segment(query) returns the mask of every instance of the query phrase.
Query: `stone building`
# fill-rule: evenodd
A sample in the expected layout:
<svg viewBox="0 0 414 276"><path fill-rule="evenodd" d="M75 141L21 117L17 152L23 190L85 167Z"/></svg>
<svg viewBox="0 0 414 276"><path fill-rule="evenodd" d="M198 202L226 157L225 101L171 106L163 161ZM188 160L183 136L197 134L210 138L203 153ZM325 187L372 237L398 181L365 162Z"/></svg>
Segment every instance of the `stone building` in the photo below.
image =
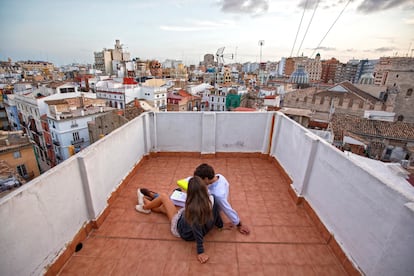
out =
<svg viewBox="0 0 414 276"><path fill-rule="evenodd" d="M382 69L381 73L385 79L385 85L388 87L387 100L393 103L393 112L395 112L397 120L401 121L414 123L414 96L413 92L414 88L414 58L395 58L390 60L390 66Z"/></svg>
<svg viewBox="0 0 414 276"><path fill-rule="evenodd" d="M344 113L363 116L365 110L376 110L392 112L392 105L389 103L385 103L381 100L369 94L358 88L349 82L345 81L326 89L318 91L316 88L311 88L294 91L286 94L284 98L283 106L287 107L307 109L322 113Z"/></svg>
<svg viewBox="0 0 414 276"><path fill-rule="evenodd" d="M104 48L103 50L98 52L94 52L95 65L95 69L102 71L105 74L111 75L115 73L117 66L120 62L130 61L130 53L123 50L122 46L119 39L115 41L114 49L108 49Z"/></svg>

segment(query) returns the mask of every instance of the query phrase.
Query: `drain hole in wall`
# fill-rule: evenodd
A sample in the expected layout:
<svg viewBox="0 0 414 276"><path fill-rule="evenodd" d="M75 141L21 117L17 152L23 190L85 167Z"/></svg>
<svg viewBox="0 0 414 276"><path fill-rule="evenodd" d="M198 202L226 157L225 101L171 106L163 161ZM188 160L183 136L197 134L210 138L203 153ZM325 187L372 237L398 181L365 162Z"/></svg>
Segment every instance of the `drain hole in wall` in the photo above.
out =
<svg viewBox="0 0 414 276"><path fill-rule="evenodd" d="M76 245L75 252L78 252L82 249L83 245L82 243L79 243Z"/></svg>

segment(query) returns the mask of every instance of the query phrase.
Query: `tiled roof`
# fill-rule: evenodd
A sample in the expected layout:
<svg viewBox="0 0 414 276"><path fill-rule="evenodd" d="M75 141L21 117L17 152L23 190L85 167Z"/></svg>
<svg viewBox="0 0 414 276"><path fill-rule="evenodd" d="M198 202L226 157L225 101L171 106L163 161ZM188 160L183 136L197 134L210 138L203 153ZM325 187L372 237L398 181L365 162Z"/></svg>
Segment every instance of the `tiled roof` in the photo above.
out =
<svg viewBox="0 0 414 276"><path fill-rule="evenodd" d="M338 84L334 86L340 86L344 88L344 89L348 91L348 93L341 92L337 92L325 90L316 93L316 95L324 97L325 96L331 96L329 97L336 96L345 96L352 97L358 99L366 100L374 104L380 100L367 93L356 87L348 81L345 81Z"/></svg>
<svg viewBox="0 0 414 276"><path fill-rule="evenodd" d="M402 122L391 122L372 120L367 119L356 116L344 114L334 114L331 123L333 131L335 136L335 140L342 140L345 132L350 132L359 135L367 137L387 139L400 140L409 141L414 142L414 124L410 123Z"/></svg>
<svg viewBox="0 0 414 276"><path fill-rule="evenodd" d="M358 88L352 84L348 81L345 81L339 84L342 85L342 86L352 93L356 94L359 96L372 102L375 102L380 100L371 95Z"/></svg>

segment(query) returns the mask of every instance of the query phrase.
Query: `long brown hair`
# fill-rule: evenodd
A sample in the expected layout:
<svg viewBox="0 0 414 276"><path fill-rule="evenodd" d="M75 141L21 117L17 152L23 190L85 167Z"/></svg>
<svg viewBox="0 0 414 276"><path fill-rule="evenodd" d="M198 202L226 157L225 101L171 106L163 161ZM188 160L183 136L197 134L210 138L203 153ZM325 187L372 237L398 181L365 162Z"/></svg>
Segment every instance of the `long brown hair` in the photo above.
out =
<svg viewBox="0 0 414 276"><path fill-rule="evenodd" d="M184 213L186 221L191 225L196 224L202 225L208 223L206 222L212 218L212 207L208 192L206 186L200 177L194 175L189 181L188 185L187 196L185 206L185 213Z"/></svg>

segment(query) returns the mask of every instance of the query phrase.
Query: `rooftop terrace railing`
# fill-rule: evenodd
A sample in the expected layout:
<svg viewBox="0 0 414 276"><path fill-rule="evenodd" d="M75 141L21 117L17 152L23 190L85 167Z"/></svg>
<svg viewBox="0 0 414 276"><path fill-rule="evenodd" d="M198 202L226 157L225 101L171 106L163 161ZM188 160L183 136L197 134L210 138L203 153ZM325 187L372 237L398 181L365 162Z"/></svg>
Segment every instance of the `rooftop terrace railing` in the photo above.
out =
<svg viewBox="0 0 414 276"><path fill-rule="evenodd" d="M352 160L344 153L331 146L282 114L274 112L167 112L163 113L145 113L114 131L89 147L4 197L0 199L0 219L2 223L0 230L0 249L3 253L0 259L0 275L38 275L43 273L65 250L76 235L86 235L84 229L90 226L91 221L97 221L105 211L111 195L144 157L153 152L184 152L208 154L224 153L258 153L274 157L291 178L293 191L309 205L349 259L364 273L370 275L407 275L414 270L413 254L414 242L414 194L411 190L399 191L389 180L379 176Z"/></svg>

